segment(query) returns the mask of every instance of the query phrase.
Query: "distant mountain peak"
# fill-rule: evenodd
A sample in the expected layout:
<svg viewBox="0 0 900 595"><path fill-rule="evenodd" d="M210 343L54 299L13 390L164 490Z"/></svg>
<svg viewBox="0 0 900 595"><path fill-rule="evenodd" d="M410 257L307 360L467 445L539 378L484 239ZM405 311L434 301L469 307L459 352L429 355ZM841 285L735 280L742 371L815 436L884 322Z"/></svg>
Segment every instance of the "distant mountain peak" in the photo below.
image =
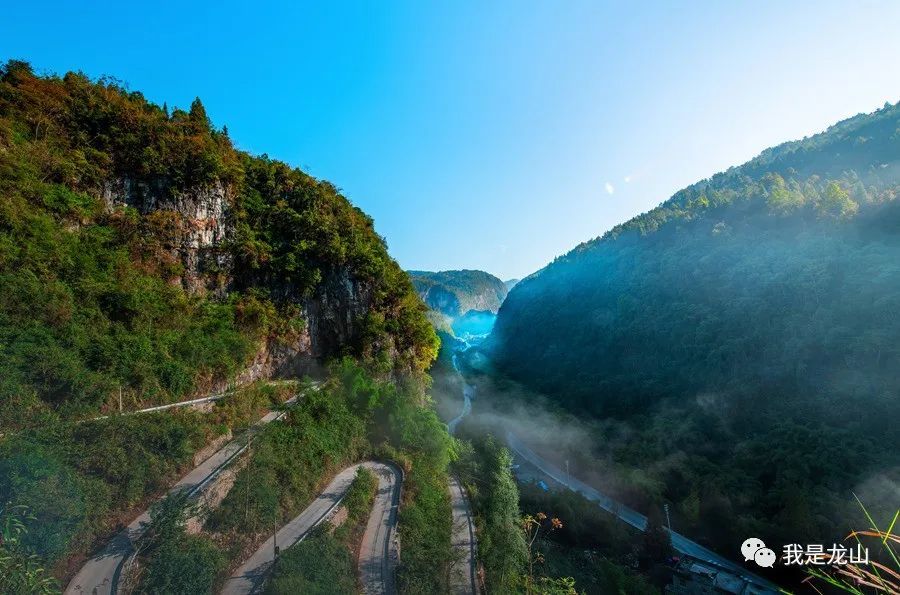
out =
<svg viewBox="0 0 900 595"><path fill-rule="evenodd" d="M463 269L431 272L416 270L408 271L416 290L429 308L452 318L464 315L472 310L486 312L497 313L508 292L506 284L500 279L486 272L479 270Z"/></svg>

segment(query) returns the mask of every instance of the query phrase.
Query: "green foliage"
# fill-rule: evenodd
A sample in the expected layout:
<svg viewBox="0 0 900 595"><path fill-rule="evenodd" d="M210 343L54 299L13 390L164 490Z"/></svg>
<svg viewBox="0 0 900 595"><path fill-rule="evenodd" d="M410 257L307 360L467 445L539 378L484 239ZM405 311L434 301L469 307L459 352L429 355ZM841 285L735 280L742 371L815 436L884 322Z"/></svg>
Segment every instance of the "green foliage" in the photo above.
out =
<svg viewBox="0 0 900 595"><path fill-rule="evenodd" d="M546 395L587 423L594 450L573 455L604 480L604 490L641 511L672 502L678 530L728 552L744 533L779 542L840 538L855 513L850 491L900 464L900 452L884 446L900 442L900 426L886 421L900 418L898 351L900 291L900 200L900 137L896 137L900 105L845 121L814 137L768 150L752 161L681 190L662 205L577 248L516 286L508 296L489 341L494 364L501 373Z"/></svg>
<svg viewBox="0 0 900 595"><path fill-rule="evenodd" d="M66 462L63 454L53 447L28 440L15 441L9 440L0 445L0 501L28 507L34 520L29 525L29 531L22 536L22 545L50 561L58 559L66 549L72 536L86 529L89 501L85 494L90 488Z"/></svg>
<svg viewBox="0 0 900 595"><path fill-rule="evenodd" d="M373 473L364 467L359 467L355 477L342 502L342 506L347 509L347 517L341 526L335 529L334 534L336 538L346 544L348 540L354 536L354 532L363 529L371 510L372 504L378 485L378 480Z"/></svg>
<svg viewBox="0 0 900 595"><path fill-rule="evenodd" d="M520 484L520 509L528 511L543 511L549 515L563 520L563 526L552 533L552 540L562 547L593 551L610 558L619 558L631 553L637 531L628 529L626 525L599 507L596 502L589 501L580 494L569 490L545 491L533 483Z"/></svg>
<svg viewBox="0 0 900 595"><path fill-rule="evenodd" d="M452 558L451 546L452 518L448 488L447 468L452 454L452 442L447 430L423 395L421 383L414 378L399 382L366 382L359 369L345 363L339 371L345 387L354 387L350 398L357 403L368 403L372 410L369 427L369 438L373 445L382 449L394 458L405 460L404 495L397 527L403 544L403 554L397 574L399 592L406 594L426 594L445 591L448 571Z"/></svg>
<svg viewBox="0 0 900 595"><path fill-rule="evenodd" d="M542 573L549 576L557 576L572 577L578 593L585 593L589 595L658 595L661 591L643 576L635 573L623 565L601 556L590 550L566 547L549 539L540 545L543 556Z"/></svg>
<svg viewBox="0 0 900 595"><path fill-rule="evenodd" d="M265 430L253 439L249 461L238 474L234 485L220 506L210 516L208 523L211 528L220 531L242 531L250 535L271 529L272 525L295 514L314 496L319 481L326 473L336 471L346 464L361 457L366 450L364 422L353 413L332 384L319 390L308 391L289 412L283 422L268 425Z"/></svg>
<svg viewBox="0 0 900 595"><path fill-rule="evenodd" d="M397 575L399 592L405 594L425 594L443 592L447 589L446 581L452 557L451 545L452 515L448 491L446 469L436 469L414 459L412 469L406 474L404 486L404 501L400 509L399 530L403 547L401 562Z"/></svg>
<svg viewBox="0 0 900 595"><path fill-rule="evenodd" d="M218 574L224 569L226 562L225 557L208 537L185 534L186 520L197 513L196 507L189 504L184 494L178 493L167 497L153 505L150 511L151 521L140 541L139 549L147 560L147 567L139 592L150 594L185 595L200 593L211 593Z"/></svg>
<svg viewBox="0 0 900 595"><path fill-rule="evenodd" d="M367 312L347 336L335 329L321 328L329 355L351 353L380 362L386 368L425 370L436 355L438 343L408 278L388 254L370 219L328 184L266 157L254 157L234 149L227 135L214 129L199 99L186 111L166 111L107 79L93 81L81 74L41 77L20 61L0 67L0 378L0 427L17 427L34 421L40 411L50 408L78 415L109 405L122 389L128 404L167 402L199 391L212 380L233 377L245 366L263 338L296 341L305 328L303 304L351 281ZM189 240L199 224L179 209L182 199L210 189L228 196L224 225L235 230L232 240L192 251ZM200 286L219 290L213 294L195 289ZM337 303L349 312L351 303Z"/></svg>
<svg viewBox="0 0 900 595"><path fill-rule="evenodd" d="M233 309L190 297L169 282L177 268L166 245L170 232L157 212L142 217L131 210L109 212L100 198L102 185L124 175L141 179L165 175L173 180L172 189L211 180L209 176L224 176L228 173L219 167L201 174L189 148L195 137L216 147L218 142L209 130L189 134L139 97L104 82L94 83L79 75L68 75L63 79L37 77L13 63L0 72L0 128L8 129L0 154L0 364L5 380L0 400L18 400L21 394L34 395L31 406L43 403L73 411L95 410L120 388L139 399L162 401L190 393L199 375L232 375L250 353L250 343L235 326ZM168 157L157 163L144 163L144 158L165 141ZM21 424L29 418L1 411L0 424L7 427Z"/></svg>
<svg viewBox="0 0 900 595"><path fill-rule="evenodd" d="M46 573L39 557L24 546L24 538L27 534L26 520L33 520L28 517L26 507L6 506L0 509L0 592L15 595L50 594L58 591L58 586L53 578Z"/></svg>
<svg viewBox="0 0 900 595"><path fill-rule="evenodd" d="M329 184L279 162L235 150L225 131L214 128L199 98L186 110L161 108L109 79L92 80L79 73L38 77L25 62L12 61L0 68L0 429L0 501L33 504L36 520L26 538L46 561L86 548L116 515L164 488L199 446L228 427L242 427L282 395L243 393L227 400L206 417L175 413L72 424L68 421L123 407L127 410L195 395L242 372L264 340L295 345L304 338L310 310L325 302L345 325L319 324L318 339L324 356L355 355L381 373L409 373L418 380L437 355L439 342L407 275L394 263L368 217ZM314 396L257 441L251 463L233 491L246 495L244 508L227 499L218 522L231 529L239 525L230 519L239 509L253 531L302 503L324 472L359 456L364 450L370 411L356 411ZM194 221L182 205L204 192L225 195L224 221ZM195 249L195 232L204 225L225 226L228 240ZM185 537L174 550L205 556L202 543ZM437 420L403 411L414 427L432 429ZM441 449L440 440L413 446ZM188 588L164 582L161 590ZM246 479L255 469L263 481Z"/></svg>
<svg viewBox="0 0 900 595"><path fill-rule="evenodd" d="M466 448L461 451L461 457L457 466L463 480L471 486L472 504L478 520L478 555L485 568L486 582L490 591L505 593L515 591L529 559L529 552L521 526L521 514L519 508L519 494L511 469L512 460L508 451L496 443L492 437L474 442L472 449Z"/></svg>
<svg viewBox="0 0 900 595"><path fill-rule="evenodd" d="M213 530L246 537L269 531L272 526L296 515L314 496L326 476L373 451L402 462L406 470L398 529L403 545L403 555L398 574L398 587L402 593L430 593L443 591L452 554L450 545L451 517L446 469L451 455L451 438L425 398L421 378L384 379L347 357L332 364L330 380L318 391L310 392L292 408L283 422L270 425L254 439L249 460L221 505L212 512L206 525ZM371 500L362 498L375 478L357 477L359 495L348 494L346 502L351 518L367 518ZM313 585L317 579L284 572L278 585ZM339 542L350 537L350 527L335 531ZM333 570L342 568L336 561Z"/></svg>
<svg viewBox="0 0 900 595"><path fill-rule="evenodd" d="M225 567L225 557L215 544L209 538L195 535L181 535L158 550L150 560L140 592L148 594L187 595L206 593L212 593L217 576Z"/></svg>
<svg viewBox="0 0 900 595"><path fill-rule="evenodd" d="M100 479L112 489L113 503L135 504L147 494L160 490L178 469L191 462L193 453L205 443L207 428L202 425L200 416L185 412L174 415L163 413L138 416L117 416L104 420L87 422L73 426L71 449L81 455L73 459L78 471L85 475Z"/></svg>
<svg viewBox="0 0 900 595"><path fill-rule="evenodd" d="M215 422L223 427L242 429L255 422L270 410L279 406L293 395L305 393L309 388L302 383L299 386L294 382L276 384L263 382L259 382L235 389L231 394L222 399L217 401L211 413Z"/></svg>
<svg viewBox="0 0 900 595"><path fill-rule="evenodd" d="M73 423L48 420L41 430L29 430L5 437L0 444L0 501L28 506L32 519L27 523L28 533L22 537L24 545L49 562L55 562L66 553L90 548L96 535L109 531L118 511L125 510L164 488L183 467L191 463L192 455L214 430L214 420L209 416L187 411L116 417L84 423Z"/></svg>
<svg viewBox="0 0 900 595"><path fill-rule="evenodd" d="M290 595L300 593L312 595L352 595L356 593L356 572L355 561L346 546L324 530L319 532L287 550L280 556L274 571L274 576L264 591L270 595Z"/></svg>
<svg viewBox="0 0 900 595"><path fill-rule="evenodd" d="M366 468L360 467L342 502L342 506L347 509L347 519L330 534L327 525L320 526L305 540L281 553L265 592L272 594L314 593L329 594L355 594L357 569L351 551L364 531L378 484L377 478Z"/></svg>

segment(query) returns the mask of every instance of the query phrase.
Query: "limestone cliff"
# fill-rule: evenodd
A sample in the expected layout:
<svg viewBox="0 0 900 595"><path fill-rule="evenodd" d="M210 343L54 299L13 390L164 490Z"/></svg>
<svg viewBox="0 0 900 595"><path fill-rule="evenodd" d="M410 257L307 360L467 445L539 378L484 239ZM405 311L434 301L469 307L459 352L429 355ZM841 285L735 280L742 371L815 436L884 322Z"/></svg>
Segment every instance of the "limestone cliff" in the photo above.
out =
<svg viewBox="0 0 900 595"><path fill-rule="evenodd" d="M503 281L483 271L472 270L434 272L422 271L409 271L415 288L425 303L433 310L452 318L464 315L470 311L488 312L496 314L507 293L507 289Z"/></svg>
<svg viewBox="0 0 900 595"><path fill-rule="evenodd" d="M164 213L173 215L177 222L171 226L168 245L172 256L181 263L181 274L172 280L191 293L211 292L223 294L239 283L236 277L245 273L235 267L228 243L233 238L235 225L231 207L233 190L218 180L206 186L179 191L172 188L162 180L152 184L122 177L103 185L102 198L109 212L124 207L133 208L141 214ZM296 376L314 372L324 358L337 355L356 340L361 322L373 305L372 284L354 278L348 267L330 268L311 296L295 290L289 286L273 288L280 298L297 304L302 311L303 329L288 343L281 339L267 338L260 343L258 351L237 381L243 383L262 378Z"/></svg>

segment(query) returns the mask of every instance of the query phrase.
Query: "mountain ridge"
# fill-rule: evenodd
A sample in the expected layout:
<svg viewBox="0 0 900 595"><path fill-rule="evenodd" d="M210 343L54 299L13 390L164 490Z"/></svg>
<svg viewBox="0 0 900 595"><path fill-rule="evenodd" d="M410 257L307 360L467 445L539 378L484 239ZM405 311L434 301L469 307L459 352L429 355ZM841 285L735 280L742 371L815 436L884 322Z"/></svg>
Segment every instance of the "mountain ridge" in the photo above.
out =
<svg viewBox="0 0 900 595"><path fill-rule="evenodd" d="M900 440L897 429L884 421L900 416L896 395L900 390L897 343L900 331L894 312L900 301L900 105L890 105L871 114L854 116L814 136L768 149L752 160L683 189L657 207L573 248L511 289L485 347L498 371L596 425L592 468L632 506L653 507L673 501L681 526L720 548L740 542L746 532L776 542L841 536L844 528L861 523L852 490L867 504L882 505L889 500L873 484L900 485L898 455L878 446Z"/></svg>
<svg viewBox="0 0 900 595"><path fill-rule="evenodd" d="M433 310L451 318L455 318L466 314L471 311L489 312L495 315L507 294L506 284L498 278L484 271L471 269L459 269L433 272L429 271L411 270L406 272L411 276L413 284L423 301Z"/></svg>

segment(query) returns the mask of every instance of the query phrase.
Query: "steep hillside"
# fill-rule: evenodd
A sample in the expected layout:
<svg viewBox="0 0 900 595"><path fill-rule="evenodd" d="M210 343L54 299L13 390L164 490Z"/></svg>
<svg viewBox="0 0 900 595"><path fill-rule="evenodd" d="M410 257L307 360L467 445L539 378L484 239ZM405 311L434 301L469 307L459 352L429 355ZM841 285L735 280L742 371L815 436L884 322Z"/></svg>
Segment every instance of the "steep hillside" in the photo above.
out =
<svg viewBox="0 0 900 595"><path fill-rule="evenodd" d="M729 549L750 533L782 542L810 539L813 543L845 533L851 489L900 483L900 452L884 445L900 443L900 363L900 200L900 107L889 105L874 113L850 118L813 137L768 149L754 160L681 190L659 207L581 245L515 286L502 306L489 345L496 366L507 375L545 393L569 410L598 419L594 456L606 461L621 493L644 507L677 502L680 527ZM879 500L878 492L868 492L872 505L897 503Z"/></svg>
<svg viewBox="0 0 900 595"><path fill-rule="evenodd" d="M157 106L110 80L93 81L80 74L36 76L27 64L11 61L0 70L0 428L50 409L72 413L96 411L122 392L127 406L166 401L219 385L225 381L308 371L324 358L350 353L379 362L383 368L424 369L435 355L436 339L407 276L389 256L370 219L331 186L283 163L235 150L224 129L213 128L199 99L186 111Z"/></svg>
<svg viewBox="0 0 900 595"><path fill-rule="evenodd" d="M433 310L454 319L471 311L490 312L496 314L507 294L507 289L503 281L483 271L472 270L434 272L420 271L408 271L416 290L425 303Z"/></svg>
<svg viewBox="0 0 900 595"><path fill-rule="evenodd" d="M79 75L36 76L26 63L10 62L0 68L0 525L14 528L0 546L0 592L52 592L67 584L87 555L100 551L117 531L225 442L236 448L253 435L253 445L231 468L237 481L253 486L222 502L216 536L184 534L177 498L151 511L178 511L166 541L139 547L140 592L210 592L245 545L262 540L272 525L294 516L338 466L386 448L405 465L407 484L401 530L411 535L400 570L407 583L440 581L450 553L450 519L446 472L450 443L445 427L425 404L425 371L437 354L438 340L408 276L391 258L371 219L328 184L277 161L235 150L224 129L213 128L199 99L186 111L157 106L114 82ZM114 414L261 378L299 375L328 363L329 379L319 390L307 391L280 423L246 429L303 388L296 383L254 383L239 387L208 408L187 407L137 415ZM240 473L249 456L252 473Z"/></svg>

